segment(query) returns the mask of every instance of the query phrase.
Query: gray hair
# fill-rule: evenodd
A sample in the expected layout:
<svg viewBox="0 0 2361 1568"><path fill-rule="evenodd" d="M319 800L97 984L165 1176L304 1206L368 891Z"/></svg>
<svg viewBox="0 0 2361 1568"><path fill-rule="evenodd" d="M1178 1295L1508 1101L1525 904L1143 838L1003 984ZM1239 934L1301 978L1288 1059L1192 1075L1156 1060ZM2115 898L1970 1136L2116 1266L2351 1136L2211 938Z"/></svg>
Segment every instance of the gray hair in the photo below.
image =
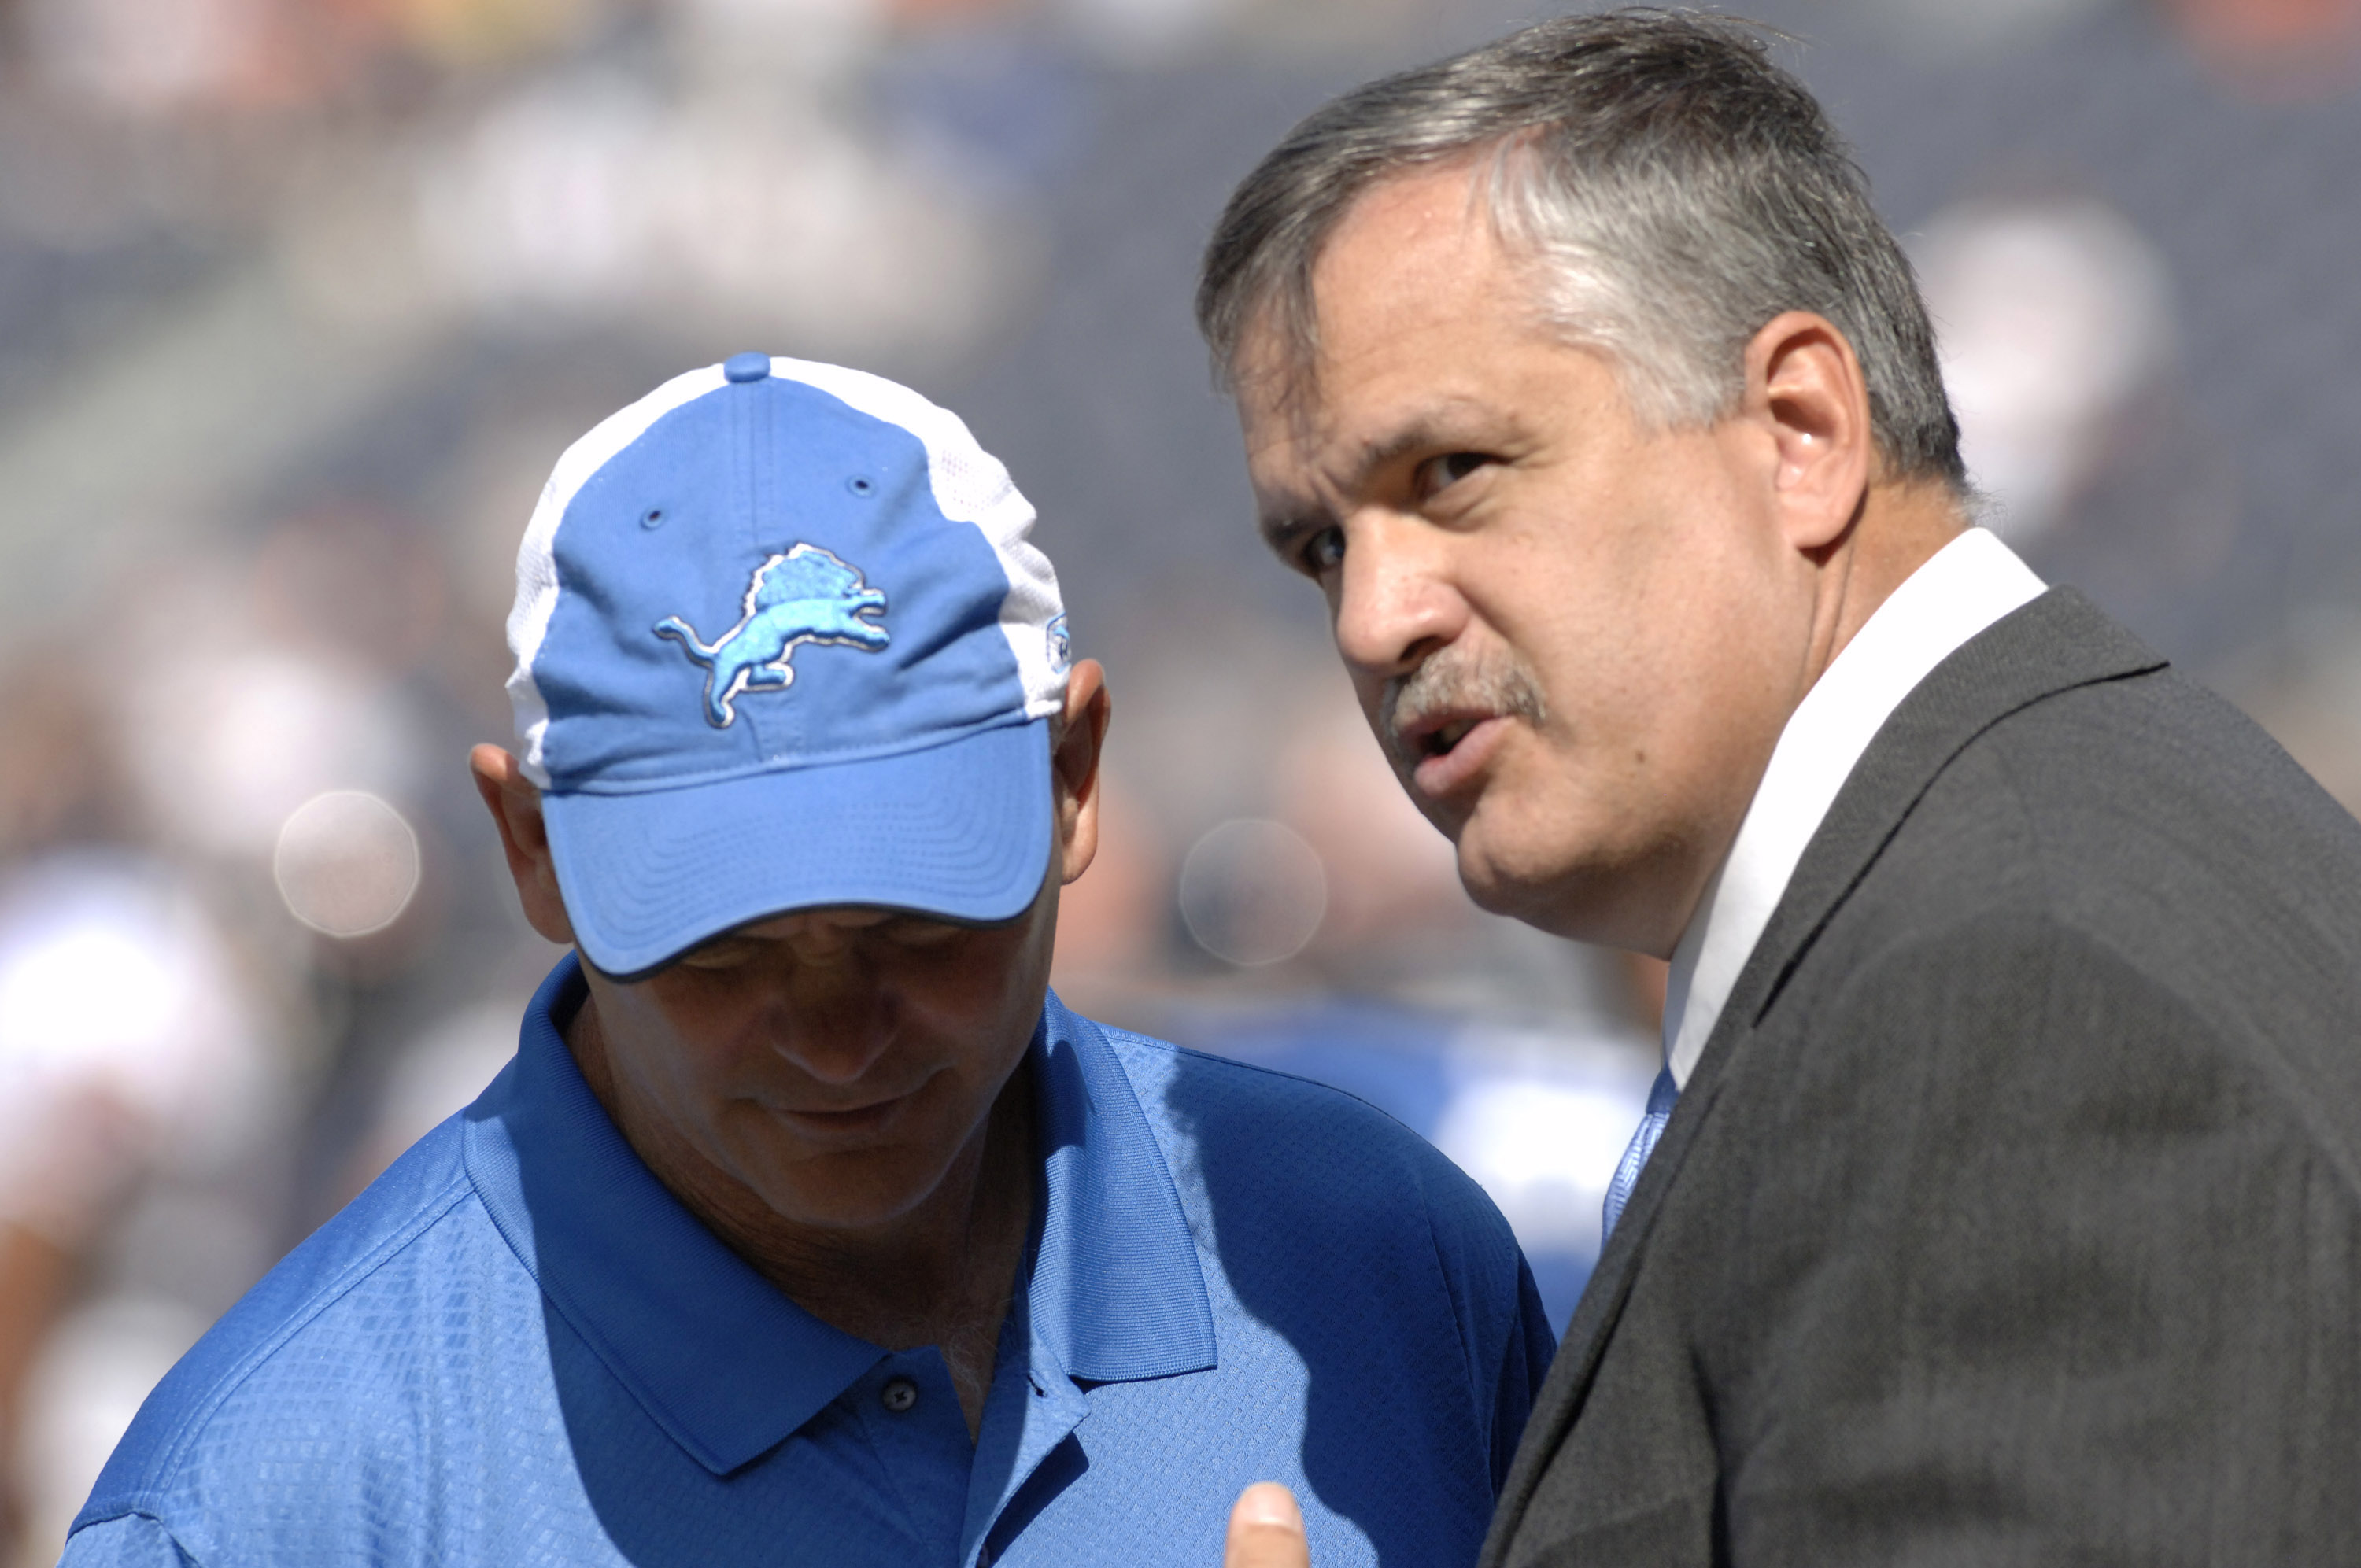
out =
<svg viewBox="0 0 2361 1568"><path fill-rule="evenodd" d="M1234 193L1207 247L1196 303L1198 323L1226 379L1250 330L1270 326L1295 370L1312 366L1318 347L1312 276L1327 236L1358 197L1387 178L1465 159L1477 160L1491 220L1503 243L1533 265L1541 315L1555 332L1615 361L1637 416L1659 428L1709 424L1736 408L1746 345L1763 324L1788 309L1817 313L1841 331L1861 365L1878 452L1890 476L1969 489L1926 311L1906 258L1872 208L1864 177L1806 87L1771 60L1761 29L1726 18L1651 10L1625 10L1546 21L1469 53L1369 83L1330 103L1295 127Z"/></svg>

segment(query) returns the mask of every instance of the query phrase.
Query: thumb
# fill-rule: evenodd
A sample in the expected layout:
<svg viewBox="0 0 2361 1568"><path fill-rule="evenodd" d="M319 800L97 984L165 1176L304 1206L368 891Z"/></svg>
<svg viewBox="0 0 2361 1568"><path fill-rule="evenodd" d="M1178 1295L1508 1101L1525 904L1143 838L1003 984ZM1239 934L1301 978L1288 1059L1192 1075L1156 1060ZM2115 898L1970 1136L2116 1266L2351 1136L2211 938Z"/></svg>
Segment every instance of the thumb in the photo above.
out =
<svg viewBox="0 0 2361 1568"><path fill-rule="evenodd" d="M1243 1492L1230 1515L1223 1568L1310 1568L1310 1554L1301 1512L1290 1490L1277 1483L1264 1482L1252 1485Z"/></svg>

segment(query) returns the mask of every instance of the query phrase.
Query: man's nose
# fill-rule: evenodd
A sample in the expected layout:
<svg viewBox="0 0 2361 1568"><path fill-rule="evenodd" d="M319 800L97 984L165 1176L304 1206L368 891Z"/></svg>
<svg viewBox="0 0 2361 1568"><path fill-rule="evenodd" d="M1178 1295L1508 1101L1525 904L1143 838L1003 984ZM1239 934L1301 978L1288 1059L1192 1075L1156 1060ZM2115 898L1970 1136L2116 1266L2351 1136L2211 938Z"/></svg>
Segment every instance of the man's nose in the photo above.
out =
<svg viewBox="0 0 2361 1568"><path fill-rule="evenodd" d="M1465 620L1465 604L1449 584L1442 541L1414 521L1382 513L1355 519L1340 568L1334 607L1334 636L1341 656L1355 670L1382 678L1402 674L1457 635Z"/></svg>
<svg viewBox="0 0 2361 1568"><path fill-rule="evenodd" d="M773 1048L822 1084L851 1084L877 1065L893 1043L893 1008L875 992L844 992L826 999L809 999L785 1009L772 1029Z"/></svg>
<svg viewBox="0 0 2361 1568"><path fill-rule="evenodd" d="M818 1081L833 1085L855 1082L873 1069L890 1047L895 1033L893 1001L873 984L840 975L830 982L814 983L809 976L777 1005L769 1032L775 1050Z"/></svg>

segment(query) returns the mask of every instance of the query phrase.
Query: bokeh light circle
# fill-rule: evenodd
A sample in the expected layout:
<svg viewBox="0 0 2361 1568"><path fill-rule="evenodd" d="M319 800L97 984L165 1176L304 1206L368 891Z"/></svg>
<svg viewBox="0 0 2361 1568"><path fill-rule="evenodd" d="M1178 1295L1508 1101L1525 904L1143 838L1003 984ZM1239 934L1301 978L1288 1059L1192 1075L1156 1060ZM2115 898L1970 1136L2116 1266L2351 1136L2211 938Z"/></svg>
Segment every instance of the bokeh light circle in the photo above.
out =
<svg viewBox="0 0 2361 1568"><path fill-rule="evenodd" d="M1309 842L1283 824L1261 819L1235 819L1222 823L1200 838L1184 859L1177 890L1182 917L1192 938L1210 954L1241 967L1259 967L1282 961L1301 951L1317 933L1327 909L1327 879L1321 857Z"/></svg>
<svg viewBox="0 0 2361 1568"><path fill-rule="evenodd" d="M315 795L289 815L280 829L273 856L273 875L287 908L302 923L331 938L348 939L368 936L392 925L410 905L423 873L417 833L396 808L375 794L343 789Z"/></svg>

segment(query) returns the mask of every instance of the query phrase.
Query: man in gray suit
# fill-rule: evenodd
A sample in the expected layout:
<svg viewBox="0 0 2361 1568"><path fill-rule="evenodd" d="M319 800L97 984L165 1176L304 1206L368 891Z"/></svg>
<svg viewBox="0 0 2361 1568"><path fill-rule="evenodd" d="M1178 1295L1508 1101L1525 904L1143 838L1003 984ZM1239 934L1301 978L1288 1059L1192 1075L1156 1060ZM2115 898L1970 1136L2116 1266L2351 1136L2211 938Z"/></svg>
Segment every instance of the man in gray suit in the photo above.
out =
<svg viewBox="0 0 2361 1568"><path fill-rule="evenodd" d="M1907 266L1816 104L1745 29L1713 19L1631 12L1560 20L1346 95L1299 126L1235 193L1208 251L1199 318L1236 392L1264 532L1281 559L1319 584L1367 714L1412 798L1452 839L1476 900L1554 932L1671 958L1665 1072L1609 1201L1609 1240L1526 1433L1486 1548L1486 1563L2356 1563L2361 1550L2361 829L2262 734L2066 588L2048 590L1972 514L1928 324ZM1235 1516L1234 1564L1302 1562L1287 1495L1257 1487Z"/></svg>

